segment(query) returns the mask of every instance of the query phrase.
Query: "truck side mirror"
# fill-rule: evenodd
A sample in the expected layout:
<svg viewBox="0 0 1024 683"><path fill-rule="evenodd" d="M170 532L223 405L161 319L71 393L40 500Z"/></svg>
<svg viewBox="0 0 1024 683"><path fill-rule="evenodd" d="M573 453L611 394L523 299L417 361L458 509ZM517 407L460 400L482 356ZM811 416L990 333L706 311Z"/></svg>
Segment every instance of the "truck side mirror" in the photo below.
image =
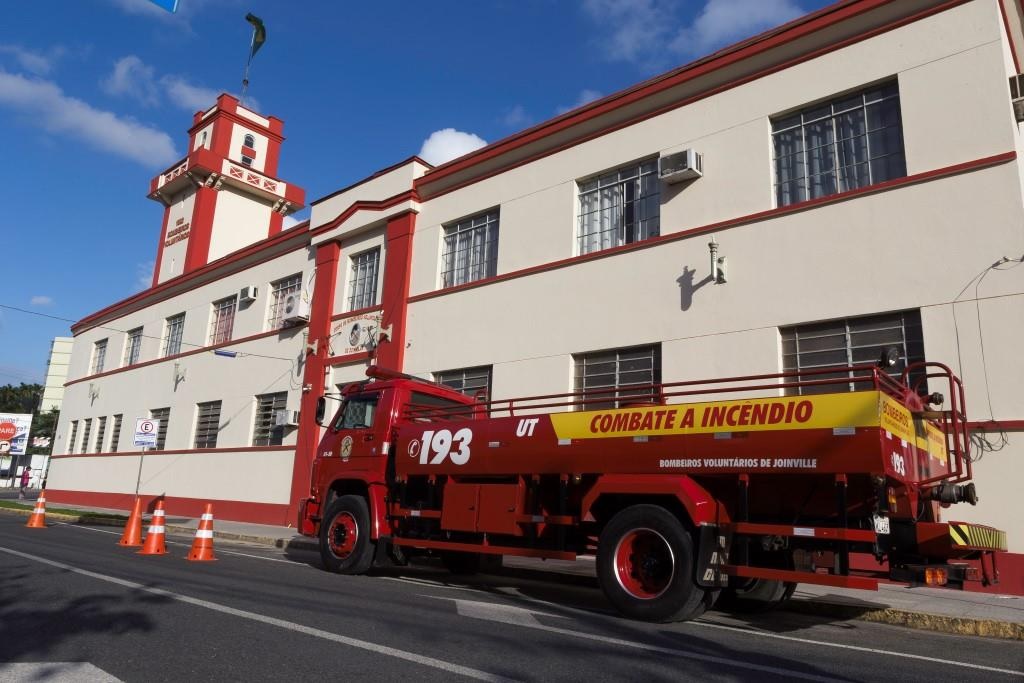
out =
<svg viewBox="0 0 1024 683"><path fill-rule="evenodd" d="M315 418L316 423L320 426L324 426L324 422L326 411L326 397L321 396L317 402Z"/></svg>

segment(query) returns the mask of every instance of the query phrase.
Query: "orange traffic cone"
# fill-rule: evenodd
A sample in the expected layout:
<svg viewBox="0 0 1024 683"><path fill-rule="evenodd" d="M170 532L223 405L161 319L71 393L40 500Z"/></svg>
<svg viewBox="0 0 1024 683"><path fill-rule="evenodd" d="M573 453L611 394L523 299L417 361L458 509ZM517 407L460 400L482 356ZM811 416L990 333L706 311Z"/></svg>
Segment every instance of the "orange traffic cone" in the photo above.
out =
<svg viewBox="0 0 1024 683"><path fill-rule="evenodd" d="M35 506L25 526L28 528L46 528L45 515L45 490L41 490Z"/></svg>
<svg viewBox="0 0 1024 683"><path fill-rule="evenodd" d="M123 534L118 544L122 546L134 547L138 547L142 545L142 527L141 498L136 496L134 507L130 515L124 528Z"/></svg>
<svg viewBox="0 0 1024 683"><path fill-rule="evenodd" d="M150 555L161 555L166 554L165 539L165 528L164 521L165 519L164 504L162 499L157 501L143 547L137 554Z"/></svg>
<svg viewBox="0 0 1024 683"><path fill-rule="evenodd" d="M213 523L212 504L208 503L201 517L191 549L187 557L188 561L215 561L213 545Z"/></svg>

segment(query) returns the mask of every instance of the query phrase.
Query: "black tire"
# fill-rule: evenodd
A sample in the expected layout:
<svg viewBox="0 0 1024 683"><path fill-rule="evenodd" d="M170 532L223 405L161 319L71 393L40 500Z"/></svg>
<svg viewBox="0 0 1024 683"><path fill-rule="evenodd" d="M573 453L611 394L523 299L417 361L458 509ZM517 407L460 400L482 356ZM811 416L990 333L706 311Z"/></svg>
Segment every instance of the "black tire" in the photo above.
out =
<svg viewBox="0 0 1024 683"><path fill-rule="evenodd" d="M640 504L622 510L612 518L602 531L598 542L597 571L601 588L611 604L625 616L645 621L662 622L688 620L700 615L714 602L716 594L697 585L694 573L694 543L691 535L677 517L661 506Z"/></svg>
<svg viewBox="0 0 1024 683"><path fill-rule="evenodd" d="M785 582L777 580L757 579L751 579L738 582L723 591L717 606L724 610L741 613L755 613L766 612L778 608L791 598L797 586L795 582Z"/></svg>
<svg viewBox="0 0 1024 683"><path fill-rule="evenodd" d="M482 555L477 553L446 551L440 554L442 565L452 574L466 576L478 574L481 570L482 564Z"/></svg>
<svg viewBox="0 0 1024 683"><path fill-rule="evenodd" d="M338 498L331 504L321 524L320 533L320 553L324 567L329 571L346 574L364 574L372 565L377 543L370 538L370 516L367 502L364 497L356 495L346 495Z"/></svg>

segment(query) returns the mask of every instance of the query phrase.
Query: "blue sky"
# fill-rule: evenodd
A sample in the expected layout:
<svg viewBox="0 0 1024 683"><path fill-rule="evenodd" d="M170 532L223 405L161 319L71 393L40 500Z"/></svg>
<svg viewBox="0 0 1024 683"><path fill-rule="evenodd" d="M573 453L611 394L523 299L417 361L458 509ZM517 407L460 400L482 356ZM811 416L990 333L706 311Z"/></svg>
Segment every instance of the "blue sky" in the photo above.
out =
<svg viewBox="0 0 1024 683"><path fill-rule="evenodd" d="M241 0L181 0L174 16L146 0L39 0L5 4L0 41L0 182L7 205L0 215L0 304L60 318L77 319L141 290L150 279L162 218L161 206L145 197L150 179L183 155L192 112L211 105L218 92L238 93L252 28L243 18L249 10L264 19L269 38L252 65L248 104L286 121L279 176L304 187L310 201L416 153L437 163L645 79L829 3L825 0L456 0L366 2ZM0 384L43 380L51 337L71 334L66 322L0 307Z"/></svg>

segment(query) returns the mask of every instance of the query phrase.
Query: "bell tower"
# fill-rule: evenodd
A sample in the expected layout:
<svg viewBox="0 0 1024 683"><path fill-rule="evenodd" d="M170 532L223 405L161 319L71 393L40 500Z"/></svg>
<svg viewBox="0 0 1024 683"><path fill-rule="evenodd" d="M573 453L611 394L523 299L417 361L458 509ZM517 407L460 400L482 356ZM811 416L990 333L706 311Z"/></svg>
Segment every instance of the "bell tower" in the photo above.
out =
<svg viewBox="0 0 1024 683"><path fill-rule="evenodd" d="M150 181L149 197L164 205L164 215L153 278L153 286L188 273L281 231L284 217L304 207L305 191L278 178L277 171L284 122L274 117L265 117L242 106L234 96L221 94L211 109L195 113L190 131L187 156Z"/></svg>

